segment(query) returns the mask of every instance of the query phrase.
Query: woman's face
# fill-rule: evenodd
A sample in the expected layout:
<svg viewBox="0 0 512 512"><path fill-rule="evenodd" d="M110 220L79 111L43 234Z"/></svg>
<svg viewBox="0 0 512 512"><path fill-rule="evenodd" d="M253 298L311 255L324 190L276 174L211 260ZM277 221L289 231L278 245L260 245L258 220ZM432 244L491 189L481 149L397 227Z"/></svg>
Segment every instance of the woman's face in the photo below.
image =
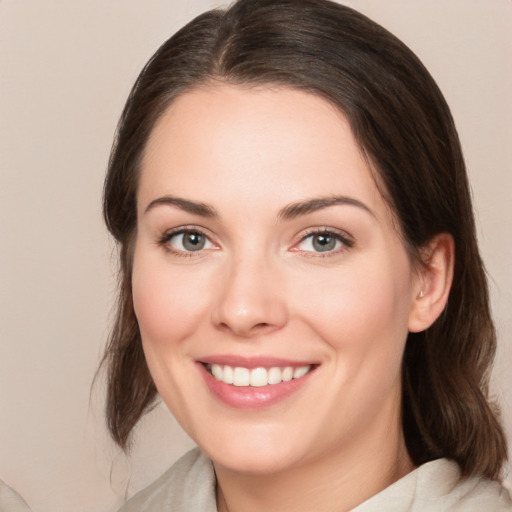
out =
<svg viewBox="0 0 512 512"><path fill-rule="evenodd" d="M234 471L261 472L278 471L325 457L343 456L356 450L369 456L394 437L400 437L400 366L410 318L419 289L416 276L387 205L380 194L344 116L320 97L289 89L245 88L217 85L191 91L176 99L155 127L144 156L138 196L138 221L133 270L133 299L148 365L161 397L189 435L208 453L215 463Z"/></svg>

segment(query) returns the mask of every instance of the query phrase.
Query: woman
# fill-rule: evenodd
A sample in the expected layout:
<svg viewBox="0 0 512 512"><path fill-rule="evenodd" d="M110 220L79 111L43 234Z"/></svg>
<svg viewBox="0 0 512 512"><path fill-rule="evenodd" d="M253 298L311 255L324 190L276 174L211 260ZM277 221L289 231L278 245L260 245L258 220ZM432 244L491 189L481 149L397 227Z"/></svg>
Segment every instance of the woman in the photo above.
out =
<svg viewBox="0 0 512 512"><path fill-rule="evenodd" d="M186 455L162 477L127 503L121 510L267 511L276 510L369 511L396 510L512 510L511 501L499 482L506 455L505 435L487 398L487 381L495 348L495 336L489 308L485 275L478 251L463 157L449 110L434 81L412 52L387 31L353 10L324 0L240 0L226 11L211 11L193 20L159 49L140 74L122 115L105 185L104 211L108 228L120 245L121 276L119 310L105 358L109 366L108 423L115 441L125 449L136 421L155 403L157 392L200 449Z"/></svg>

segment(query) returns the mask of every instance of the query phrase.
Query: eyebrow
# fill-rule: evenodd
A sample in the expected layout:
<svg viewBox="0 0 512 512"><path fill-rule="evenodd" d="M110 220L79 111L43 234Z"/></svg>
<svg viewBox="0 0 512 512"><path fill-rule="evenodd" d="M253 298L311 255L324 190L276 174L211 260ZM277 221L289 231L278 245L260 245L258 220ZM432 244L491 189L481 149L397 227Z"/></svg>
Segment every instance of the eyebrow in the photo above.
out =
<svg viewBox="0 0 512 512"><path fill-rule="evenodd" d="M200 202L196 202L189 200L172 196L164 196L151 201L146 208L144 213L147 213L158 205L173 205L189 213L204 217L215 218L219 216L216 210L210 205Z"/></svg>
<svg viewBox="0 0 512 512"><path fill-rule="evenodd" d="M371 209L362 202L354 198L343 196L330 196L315 198L290 204L281 209L278 215L278 220L291 220L300 216L333 206L338 205L346 205L358 207L375 217ZM173 196L163 196L150 202L146 208L144 213L148 212L159 205L170 205L175 206L189 213L208 218L218 218L219 214L213 207L205 203L193 201Z"/></svg>
<svg viewBox="0 0 512 512"><path fill-rule="evenodd" d="M290 204L283 208L279 213L278 218L282 220L288 220L336 205L347 205L357 207L365 211L374 217L375 216L371 209L362 202L354 198L343 196L329 196L327 197L314 198L307 200Z"/></svg>

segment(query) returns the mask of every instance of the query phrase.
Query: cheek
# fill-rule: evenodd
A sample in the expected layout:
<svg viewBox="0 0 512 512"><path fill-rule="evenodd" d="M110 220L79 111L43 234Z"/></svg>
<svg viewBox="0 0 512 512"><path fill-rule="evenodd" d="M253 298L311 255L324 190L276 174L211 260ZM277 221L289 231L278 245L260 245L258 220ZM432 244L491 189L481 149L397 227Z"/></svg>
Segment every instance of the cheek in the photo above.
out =
<svg viewBox="0 0 512 512"><path fill-rule="evenodd" d="M323 339L334 353L349 367L345 371L353 370L364 362L375 368L385 368L384 361L396 367L400 363L408 329L408 322L410 303L409 299L411 282L408 261L404 260L402 267L392 264L386 265L385 260L379 266L373 261L354 267L343 268L325 275L315 275L316 279L306 283L295 294L297 307L302 309L303 318Z"/></svg>
<svg viewBox="0 0 512 512"><path fill-rule="evenodd" d="M186 271L171 272L168 265L156 258L148 258L136 252L135 257L132 278L132 283L134 310L136 315L144 344L156 344L173 342L184 338L197 326L197 322L202 312L204 300L204 290L194 282L189 282Z"/></svg>

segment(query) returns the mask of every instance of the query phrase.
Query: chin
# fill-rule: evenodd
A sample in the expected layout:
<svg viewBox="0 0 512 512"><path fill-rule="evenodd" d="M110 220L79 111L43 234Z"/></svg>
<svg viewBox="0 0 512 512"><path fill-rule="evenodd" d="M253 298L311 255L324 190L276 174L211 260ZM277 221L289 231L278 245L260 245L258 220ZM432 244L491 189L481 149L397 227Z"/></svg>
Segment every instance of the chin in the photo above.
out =
<svg viewBox="0 0 512 512"><path fill-rule="evenodd" d="M240 437L227 435L224 443L219 439L211 446L198 444L201 448L211 459L215 465L221 466L227 470L238 473L255 474L268 474L277 473L298 464L298 456L297 449L292 449L292 443L284 443L282 438L278 440L269 435L252 437L245 435Z"/></svg>
<svg viewBox="0 0 512 512"><path fill-rule="evenodd" d="M247 448L245 457L238 454L236 458L230 457L223 454L218 457L210 456L215 466L221 466L226 470L239 474L256 475L267 475L279 473L293 466L295 461L279 457L274 454L270 455L257 454L254 449Z"/></svg>

